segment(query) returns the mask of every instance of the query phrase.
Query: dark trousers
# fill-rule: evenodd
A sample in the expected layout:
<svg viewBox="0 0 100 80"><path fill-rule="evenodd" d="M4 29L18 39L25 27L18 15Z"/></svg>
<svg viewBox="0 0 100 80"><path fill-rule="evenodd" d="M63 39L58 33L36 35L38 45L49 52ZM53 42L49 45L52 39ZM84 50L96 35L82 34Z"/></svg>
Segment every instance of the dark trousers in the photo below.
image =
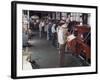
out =
<svg viewBox="0 0 100 80"><path fill-rule="evenodd" d="M49 40L51 40L51 36L52 38L51 32L48 33Z"/></svg>
<svg viewBox="0 0 100 80"><path fill-rule="evenodd" d="M60 66L63 67L64 65L65 52L65 50L66 44L59 44L59 50L60 62Z"/></svg>
<svg viewBox="0 0 100 80"><path fill-rule="evenodd" d="M52 44L55 48L56 46L56 42L57 44L56 39L56 33L52 33Z"/></svg>

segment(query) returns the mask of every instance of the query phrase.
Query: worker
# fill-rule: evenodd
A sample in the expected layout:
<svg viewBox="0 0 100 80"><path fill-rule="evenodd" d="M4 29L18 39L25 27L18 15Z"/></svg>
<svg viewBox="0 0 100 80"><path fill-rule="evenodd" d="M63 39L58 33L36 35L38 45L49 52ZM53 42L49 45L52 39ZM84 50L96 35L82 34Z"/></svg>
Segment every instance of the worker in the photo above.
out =
<svg viewBox="0 0 100 80"><path fill-rule="evenodd" d="M68 25L65 20L61 20L59 24L60 27L58 31L58 38L59 48L60 62L60 66L64 66L64 56L66 44L67 38L67 34L66 36L67 32L68 28L67 30L67 25Z"/></svg>

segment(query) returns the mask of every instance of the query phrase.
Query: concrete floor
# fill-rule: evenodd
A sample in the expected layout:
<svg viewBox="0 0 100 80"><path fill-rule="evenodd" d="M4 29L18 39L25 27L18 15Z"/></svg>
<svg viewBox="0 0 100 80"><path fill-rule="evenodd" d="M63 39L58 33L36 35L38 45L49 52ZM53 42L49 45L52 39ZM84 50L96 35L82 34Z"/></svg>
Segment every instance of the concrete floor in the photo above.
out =
<svg viewBox="0 0 100 80"><path fill-rule="evenodd" d="M30 43L34 46L27 48L27 51L25 47L24 50L25 52L26 50L28 54L31 54L31 59L35 61L35 62L38 66L38 68L55 68L60 67L59 64L59 53L58 49L53 46L52 47L51 41L46 40L46 37L40 38L39 37L39 33L38 32L34 32L34 36L33 37L30 41ZM88 64L83 60L78 57L75 56L70 53L66 52L65 54L65 58L64 67L71 67L84 66L88 66ZM33 65L32 67L35 69L37 68ZM23 55L24 57L24 52Z"/></svg>

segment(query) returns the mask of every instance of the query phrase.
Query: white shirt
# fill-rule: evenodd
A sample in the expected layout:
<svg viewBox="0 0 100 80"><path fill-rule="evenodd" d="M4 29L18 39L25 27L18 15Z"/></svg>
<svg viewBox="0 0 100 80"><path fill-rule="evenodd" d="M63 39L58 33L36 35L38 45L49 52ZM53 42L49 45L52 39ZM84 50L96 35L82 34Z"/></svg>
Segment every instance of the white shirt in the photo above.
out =
<svg viewBox="0 0 100 80"><path fill-rule="evenodd" d="M59 44L63 44L67 41L66 40L67 35L65 34L67 31L67 29L63 29L61 26L58 31L58 42Z"/></svg>
<svg viewBox="0 0 100 80"><path fill-rule="evenodd" d="M42 27L44 26L44 22L40 22L39 27L39 31L42 31Z"/></svg>
<svg viewBox="0 0 100 80"><path fill-rule="evenodd" d="M51 29L53 34L54 33L56 32L55 27L56 24L53 24Z"/></svg>
<svg viewBox="0 0 100 80"><path fill-rule="evenodd" d="M44 22L41 22L41 26L44 26Z"/></svg>
<svg viewBox="0 0 100 80"><path fill-rule="evenodd" d="M40 22L39 27L39 31L42 31L42 26Z"/></svg>
<svg viewBox="0 0 100 80"><path fill-rule="evenodd" d="M44 31L47 32L48 30L48 24L44 26Z"/></svg>
<svg viewBox="0 0 100 80"><path fill-rule="evenodd" d="M60 44L64 44L63 34L63 30L60 28L58 32L58 43Z"/></svg>

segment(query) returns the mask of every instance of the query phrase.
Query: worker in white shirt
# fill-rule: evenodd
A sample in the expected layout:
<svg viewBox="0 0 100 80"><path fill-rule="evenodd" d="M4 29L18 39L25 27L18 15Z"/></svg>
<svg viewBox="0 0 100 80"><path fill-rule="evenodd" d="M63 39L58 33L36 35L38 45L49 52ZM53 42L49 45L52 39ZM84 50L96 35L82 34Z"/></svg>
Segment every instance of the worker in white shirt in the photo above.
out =
<svg viewBox="0 0 100 80"><path fill-rule="evenodd" d="M50 23L46 22L45 27L46 37L48 41L49 39L49 32L48 27L49 29L49 24Z"/></svg>
<svg viewBox="0 0 100 80"><path fill-rule="evenodd" d="M43 35L44 29L44 21L40 21L39 28L39 33L40 39Z"/></svg>
<svg viewBox="0 0 100 80"><path fill-rule="evenodd" d="M65 21L63 20L61 20L59 26L60 24L60 27L58 31L58 37L59 49L60 61L60 65L61 67L64 66L64 56L66 44L67 38L67 25Z"/></svg>
<svg viewBox="0 0 100 80"><path fill-rule="evenodd" d="M56 29L57 37L57 49L59 49L58 37L58 34L60 26L58 25Z"/></svg>

